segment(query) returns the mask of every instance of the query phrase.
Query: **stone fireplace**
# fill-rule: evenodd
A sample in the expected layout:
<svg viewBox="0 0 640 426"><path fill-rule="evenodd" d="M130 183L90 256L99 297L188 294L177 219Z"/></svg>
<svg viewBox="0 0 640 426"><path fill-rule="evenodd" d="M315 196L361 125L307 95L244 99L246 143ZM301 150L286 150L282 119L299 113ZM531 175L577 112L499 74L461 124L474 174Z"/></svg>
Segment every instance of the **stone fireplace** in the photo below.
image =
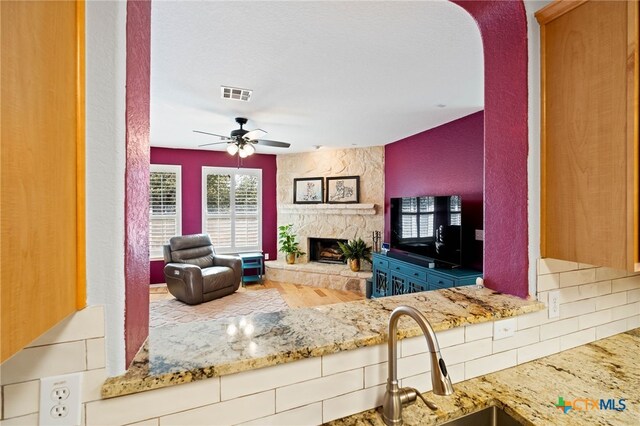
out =
<svg viewBox="0 0 640 426"><path fill-rule="evenodd" d="M345 263L344 255L343 255L337 242L345 243L349 240L344 239L330 238L315 238L311 237L308 242L309 254L309 261L312 262L328 263L341 264Z"/></svg>
<svg viewBox="0 0 640 426"><path fill-rule="evenodd" d="M286 265L281 252L277 261L270 261L265 264L267 278L271 280L296 283L320 287L352 290L364 292L365 280L371 276L369 263L363 263L363 271L354 273L337 257L334 264L317 261L318 250L317 241L329 239L343 241L362 238L368 245L372 245L372 232L384 230L384 147L375 147L343 149L323 149L312 152L277 155L277 225L291 224L301 250L307 254L297 259L295 265ZM307 177L338 177L341 176L360 176L359 204L293 204L293 179ZM326 252L323 260L334 257L335 247L332 242L328 247L320 248Z"/></svg>

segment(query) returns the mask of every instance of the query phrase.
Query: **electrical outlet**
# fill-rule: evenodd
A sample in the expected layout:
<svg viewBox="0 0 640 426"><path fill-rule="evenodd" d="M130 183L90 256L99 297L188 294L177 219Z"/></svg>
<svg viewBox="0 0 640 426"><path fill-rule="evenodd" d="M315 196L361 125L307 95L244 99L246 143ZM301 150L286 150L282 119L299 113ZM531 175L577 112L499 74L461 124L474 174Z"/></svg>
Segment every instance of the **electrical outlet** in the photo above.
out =
<svg viewBox="0 0 640 426"><path fill-rule="evenodd" d="M72 426L81 424L81 381L82 377L81 373L74 373L65 375L48 377L40 379L40 404L39 425L54 426Z"/></svg>
<svg viewBox="0 0 640 426"><path fill-rule="evenodd" d="M498 340L514 336L516 327L517 326L517 322L516 318L512 318L494 322L494 331L493 340Z"/></svg>
<svg viewBox="0 0 640 426"><path fill-rule="evenodd" d="M265 260L269 260L269 253L264 253L264 256Z"/></svg>
<svg viewBox="0 0 640 426"><path fill-rule="evenodd" d="M484 231L482 230L476 229L475 232L475 240L479 241L483 241L484 239Z"/></svg>
<svg viewBox="0 0 640 426"><path fill-rule="evenodd" d="M548 293L548 318L559 318L559 291L552 291Z"/></svg>

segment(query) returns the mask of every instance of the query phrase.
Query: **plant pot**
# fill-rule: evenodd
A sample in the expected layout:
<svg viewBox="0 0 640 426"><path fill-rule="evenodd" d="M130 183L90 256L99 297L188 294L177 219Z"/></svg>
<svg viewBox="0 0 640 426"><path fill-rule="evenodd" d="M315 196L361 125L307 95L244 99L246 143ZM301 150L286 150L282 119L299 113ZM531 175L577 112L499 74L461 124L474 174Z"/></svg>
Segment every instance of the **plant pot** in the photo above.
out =
<svg viewBox="0 0 640 426"><path fill-rule="evenodd" d="M293 264L295 263L295 259L296 257L295 253L287 253L286 256L286 260L287 264Z"/></svg>
<svg viewBox="0 0 640 426"><path fill-rule="evenodd" d="M349 259L348 261L351 271L356 272L360 271L360 259L356 258L354 259Z"/></svg>

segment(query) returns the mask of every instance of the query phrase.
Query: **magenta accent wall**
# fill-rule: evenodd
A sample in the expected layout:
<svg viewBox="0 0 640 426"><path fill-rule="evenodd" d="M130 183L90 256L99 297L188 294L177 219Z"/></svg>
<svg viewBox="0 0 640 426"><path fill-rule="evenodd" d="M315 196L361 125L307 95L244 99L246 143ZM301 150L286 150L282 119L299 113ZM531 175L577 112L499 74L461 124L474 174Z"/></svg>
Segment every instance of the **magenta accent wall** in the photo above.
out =
<svg viewBox="0 0 640 426"><path fill-rule="evenodd" d="M149 311L149 297L148 232L149 226L148 207L150 108L150 35L151 1L127 1L126 46L126 158L125 181L125 346L126 363L128 366L148 335Z"/></svg>
<svg viewBox="0 0 640 426"><path fill-rule="evenodd" d="M478 112L446 124L409 137L385 146L385 241L390 241L390 198L427 195L461 195L463 202L463 224L464 234L463 265L482 271L482 242L474 241L474 229L483 229L483 218L484 112Z"/></svg>
<svg viewBox="0 0 640 426"><path fill-rule="evenodd" d="M522 297L528 296L528 224L527 211L528 197L527 174L528 139L528 90L527 71L528 62L526 13L522 0L504 1L457 1L453 1L471 14L478 24L483 42L485 81L485 98L484 121L485 136L484 197L485 212L484 271L485 285L490 288Z"/></svg>
<svg viewBox="0 0 640 426"><path fill-rule="evenodd" d="M221 151L211 151L161 148L151 147L151 164L182 165L182 234L202 233L202 167L238 167L237 157ZM263 251L269 254L270 259L275 259L277 255L277 219L276 196L276 155L255 154L243 160L242 167L262 169L262 235ZM164 261L150 261L150 283L161 283L165 282L163 271Z"/></svg>

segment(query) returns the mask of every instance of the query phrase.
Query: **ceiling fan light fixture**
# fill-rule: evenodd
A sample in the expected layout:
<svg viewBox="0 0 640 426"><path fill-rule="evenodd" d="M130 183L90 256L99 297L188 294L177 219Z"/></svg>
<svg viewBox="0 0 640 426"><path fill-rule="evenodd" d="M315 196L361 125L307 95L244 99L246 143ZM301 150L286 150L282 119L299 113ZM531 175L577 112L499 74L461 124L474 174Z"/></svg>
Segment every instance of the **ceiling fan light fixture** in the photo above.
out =
<svg viewBox="0 0 640 426"><path fill-rule="evenodd" d="M249 156L250 154L246 151L244 149L240 149L238 153L239 157L241 158L245 158Z"/></svg>
<svg viewBox="0 0 640 426"><path fill-rule="evenodd" d="M231 143L229 144L228 144L226 149L229 154L233 156L234 155L237 153L238 153L239 149L238 145L235 143Z"/></svg>
<svg viewBox="0 0 640 426"><path fill-rule="evenodd" d="M246 143L248 144L245 144L242 150L244 150L247 154L247 156L251 155L255 153L255 147L250 143Z"/></svg>

